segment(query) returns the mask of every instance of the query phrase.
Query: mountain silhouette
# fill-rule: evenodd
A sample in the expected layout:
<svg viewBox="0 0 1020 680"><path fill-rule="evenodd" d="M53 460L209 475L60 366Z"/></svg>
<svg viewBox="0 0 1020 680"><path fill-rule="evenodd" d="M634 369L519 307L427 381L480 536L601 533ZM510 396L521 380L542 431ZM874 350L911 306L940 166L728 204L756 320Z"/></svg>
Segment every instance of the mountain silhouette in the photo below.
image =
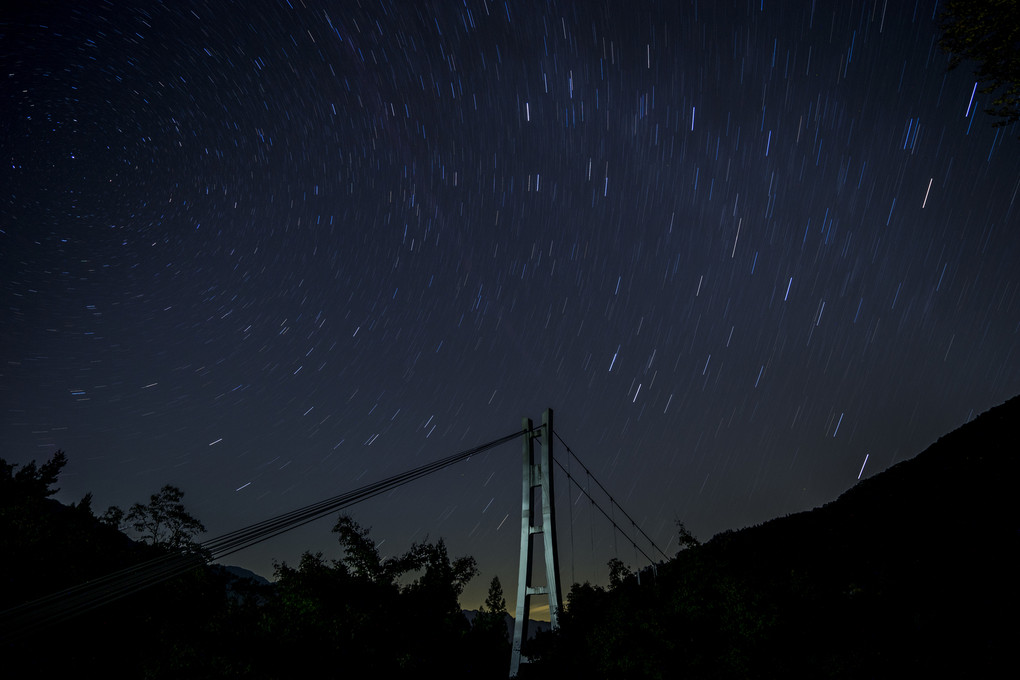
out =
<svg viewBox="0 0 1020 680"><path fill-rule="evenodd" d="M595 677L889 677L927 673L972 677L993 676L1013 664L1012 651L1020 633L1015 611L1020 599L1016 575L1020 570L1020 526L1016 488L1020 466L1016 430L1020 420L1019 396L983 414L942 438L918 455L860 482L829 504L741 530L723 532L702 545L684 550L657 570L655 579L630 577L607 592L587 585L573 588L563 628L541 648L545 669L538 676L568 668Z"/></svg>

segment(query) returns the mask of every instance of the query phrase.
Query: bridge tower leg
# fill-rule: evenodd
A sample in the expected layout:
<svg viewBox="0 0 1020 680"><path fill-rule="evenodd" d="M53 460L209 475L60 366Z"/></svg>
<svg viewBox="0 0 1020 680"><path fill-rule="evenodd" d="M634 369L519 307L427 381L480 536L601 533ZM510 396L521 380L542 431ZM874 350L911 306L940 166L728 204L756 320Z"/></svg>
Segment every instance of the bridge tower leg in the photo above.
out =
<svg viewBox="0 0 1020 680"><path fill-rule="evenodd" d="M555 516L552 460L553 454L553 412L549 408L544 412L542 428L534 433L532 419L523 418L523 430L530 433L523 438L523 495L520 561L515 622L510 671L511 679L517 675L521 664L529 661L523 654L521 649L527 640L532 595L546 595L548 599L551 628L556 629L559 625L559 615L562 598L559 577L559 568ZM537 533L544 537L545 586L532 586L534 549L533 538ZM535 487L540 487L541 511L537 513L533 499ZM541 438L541 450L539 458L535 459L534 438Z"/></svg>

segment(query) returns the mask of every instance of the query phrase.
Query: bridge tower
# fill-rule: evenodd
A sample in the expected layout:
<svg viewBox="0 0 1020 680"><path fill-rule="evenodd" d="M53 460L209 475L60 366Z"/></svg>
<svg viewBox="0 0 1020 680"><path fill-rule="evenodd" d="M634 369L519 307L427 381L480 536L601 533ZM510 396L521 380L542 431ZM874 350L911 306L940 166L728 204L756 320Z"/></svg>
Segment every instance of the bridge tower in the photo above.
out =
<svg viewBox="0 0 1020 680"><path fill-rule="evenodd" d="M551 628L556 629L559 625L559 615L562 598L559 577L559 568L555 518L553 478L553 411L548 409L544 412L542 427L534 432L531 418L523 418L524 437L523 448L523 493L520 560L516 612L510 671L511 679L517 675L521 664L529 662L521 650L527 640L532 595L547 595ZM534 551L533 539L537 533L542 535L545 570L545 586L532 586ZM540 457L536 460L534 441L538 437L541 441ZM538 496L541 510L535 511L536 488L540 489Z"/></svg>

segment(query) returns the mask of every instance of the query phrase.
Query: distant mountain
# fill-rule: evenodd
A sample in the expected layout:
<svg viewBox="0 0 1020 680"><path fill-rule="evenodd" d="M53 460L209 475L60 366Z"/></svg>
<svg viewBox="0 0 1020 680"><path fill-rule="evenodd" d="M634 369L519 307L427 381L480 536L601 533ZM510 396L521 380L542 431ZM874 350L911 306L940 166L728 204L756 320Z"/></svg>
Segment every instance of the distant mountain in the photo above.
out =
<svg viewBox="0 0 1020 680"><path fill-rule="evenodd" d="M858 484L827 505L742 530L726 532L660 566L654 584L639 586L633 577L604 595L594 591L574 592L558 648L546 652L551 665L589 664L577 671L602 676L635 677L646 675L720 677L884 677L927 674L990 677L1014 663L1012 655L1020 629L1015 613L1020 600L1020 504L1016 488L1020 475L1020 447L1017 443L1020 396L989 411L942 438L919 455Z"/></svg>
<svg viewBox="0 0 1020 680"><path fill-rule="evenodd" d="M210 565L214 568L218 568L235 578L248 580L262 586L270 586L272 582L264 577L250 570L238 566L226 565Z"/></svg>
<svg viewBox="0 0 1020 680"><path fill-rule="evenodd" d="M549 621L538 621L529 619L529 639L534 637L539 633L548 632L551 627ZM509 613L505 613L505 619L508 639L512 641L514 633L515 619ZM463 610L463 614L472 626L479 612L476 610Z"/></svg>

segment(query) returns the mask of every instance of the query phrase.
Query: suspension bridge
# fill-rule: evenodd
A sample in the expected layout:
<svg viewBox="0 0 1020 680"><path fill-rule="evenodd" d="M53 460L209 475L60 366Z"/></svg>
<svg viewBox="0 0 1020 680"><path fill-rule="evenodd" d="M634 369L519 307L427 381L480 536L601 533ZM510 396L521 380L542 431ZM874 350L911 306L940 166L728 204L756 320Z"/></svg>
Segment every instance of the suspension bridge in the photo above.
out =
<svg viewBox="0 0 1020 680"><path fill-rule="evenodd" d="M528 658L522 651L527 640L532 596L545 596L548 601L551 628L558 628L562 602L554 499L555 463L570 485L578 487L578 500L583 495L628 542L654 567L656 562L629 531L638 532L651 550L668 559L663 551L619 504L553 427L553 411L547 408L538 427L530 418L524 418L521 429L468 449L338 495L313 503L200 543L197 550L165 555L17 606L0 613L0 637L7 639L28 635L93 610L154 585L181 575L199 566L217 561L287 532L418 480L520 438L522 442L522 505L520 558L514 635L509 677L514 677ZM535 585L536 537L541 537L544 585ZM591 494L591 480L609 498L611 508L608 512ZM570 460L576 461L584 471L587 483L582 486L571 471ZM567 453L568 466L552 454L557 440ZM617 522L614 507L628 520L626 527ZM535 441L541 442L536 452Z"/></svg>

